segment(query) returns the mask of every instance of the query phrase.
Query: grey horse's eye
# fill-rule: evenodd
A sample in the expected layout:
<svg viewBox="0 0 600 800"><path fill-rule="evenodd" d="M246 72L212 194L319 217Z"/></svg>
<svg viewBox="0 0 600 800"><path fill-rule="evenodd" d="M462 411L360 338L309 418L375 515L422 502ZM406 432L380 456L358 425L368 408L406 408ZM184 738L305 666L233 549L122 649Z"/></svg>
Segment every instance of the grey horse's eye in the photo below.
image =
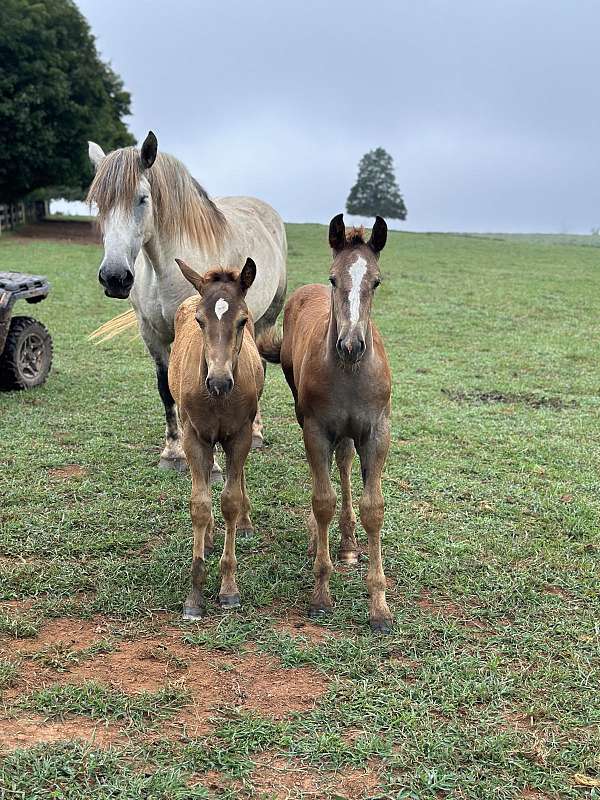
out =
<svg viewBox="0 0 600 800"><path fill-rule="evenodd" d="M148 199L148 195L142 195L139 199L139 203L138 203L140 206L145 205Z"/></svg>

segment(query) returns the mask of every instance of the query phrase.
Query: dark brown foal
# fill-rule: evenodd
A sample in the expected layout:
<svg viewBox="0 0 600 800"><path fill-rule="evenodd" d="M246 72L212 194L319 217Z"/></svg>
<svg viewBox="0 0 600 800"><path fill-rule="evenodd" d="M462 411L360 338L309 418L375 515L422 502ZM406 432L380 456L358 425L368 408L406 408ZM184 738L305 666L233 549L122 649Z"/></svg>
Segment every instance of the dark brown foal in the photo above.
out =
<svg viewBox="0 0 600 800"><path fill-rule="evenodd" d="M341 213L330 222L329 240L334 256L329 278L332 286L312 285L302 287L291 296L285 307L283 337L280 342L268 336L259 341L259 350L265 359L281 365L294 397L297 417L303 429L305 448L312 475L312 512L308 523L310 536L309 552L315 555L314 572L316 581L311 606L311 614L325 613L332 605L329 583L332 566L329 550L328 530L336 509L336 495L330 480L332 458L334 453L340 473L342 496L340 519L341 542L339 556L345 563L357 563L358 555L355 533L356 517L352 509L351 470L355 447L359 454L364 488L359 506L361 522L368 535L369 563L367 583L370 598L369 615L373 631L390 632L392 618L386 602L380 538L384 511L381 476L390 441L389 417L390 411L391 375L382 339L370 318L373 294L380 281L378 257L386 242L387 228L384 219L377 217L369 242L364 241L362 228L346 231Z"/></svg>
<svg viewBox="0 0 600 800"><path fill-rule="evenodd" d="M220 563L222 581L219 596L221 607L236 607L241 603L236 581L235 530L251 531L250 508L244 476L244 466L252 441L252 427L263 386L264 371L254 340L252 323L244 298L256 275L256 265L249 258L241 272L217 269L200 276L182 261L176 260L184 276L201 293L184 301L178 309L175 319L175 336L169 363L169 386L179 411L183 434L183 448L191 471L192 487L190 506L194 537L191 590L184 604L184 619L201 618L203 607L203 591L206 573L205 554L212 549L213 523L210 483L214 447L218 442L222 445L226 459L226 481L221 496L221 507L226 526L224 548Z"/></svg>

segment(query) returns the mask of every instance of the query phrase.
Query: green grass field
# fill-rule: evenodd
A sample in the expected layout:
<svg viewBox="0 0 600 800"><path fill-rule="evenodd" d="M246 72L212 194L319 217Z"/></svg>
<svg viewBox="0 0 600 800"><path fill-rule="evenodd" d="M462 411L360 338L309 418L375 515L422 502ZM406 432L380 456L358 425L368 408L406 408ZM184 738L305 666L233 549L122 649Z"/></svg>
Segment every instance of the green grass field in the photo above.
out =
<svg viewBox="0 0 600 800"><path fill-rule="evenodd" d="M48 301L16 312L37 315L54 334L55 367L44 389L0 396L0 685L4 690L0 740L35 722L35 731L4 751L0 764L0 798L162 799L263 797L507 799L600 798L600 541L600 253L592 237L477 237L393 233L382 256L383 283L376 296L375 317L385 337L394 375L392 445L385 474L384 560L395 627L390 638L369 633L364 583L365 565L333 574L334 614L318 625L303 625L313 575L306 554L305 519L310 500L309 475L289 393L279 369L269 368L263 402L267 449L251 455L247 470L257 536L238 542L238 578L244 610L225 615L213 603L204 622L189 626L178 621L190 566L189 478L156 469L164 427L150 360L129 335L97 347L86 341L86 334L126 306L104 298L96 277L101 251L95 246L0 238L0 268L48 274L54 288ZM329 262L325 227L289 225L289 288L326 278ZM190 709L203 707L200 729L182 723ZM209 593L218 591L218 557L211 558Z"/></svg>

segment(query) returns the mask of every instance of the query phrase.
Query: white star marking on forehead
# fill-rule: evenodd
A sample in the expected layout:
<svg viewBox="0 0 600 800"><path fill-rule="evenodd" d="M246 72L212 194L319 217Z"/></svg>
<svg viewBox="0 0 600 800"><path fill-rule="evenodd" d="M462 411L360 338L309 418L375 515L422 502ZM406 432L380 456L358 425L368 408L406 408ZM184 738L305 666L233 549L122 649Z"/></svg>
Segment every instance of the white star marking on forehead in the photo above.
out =
<svg viewBox="0 0 600 800"><path fill-rule="evenodd" d="M228 303L224 298L219 298L216 303L214 308L215 314L220 321L222 317L225 314L229 307Z"/></svg>
<svg viewBox="0 0 600 800"><path fill-rule="evenodd" d="M365 258L358 256L356 260L349 266L349 272L351 279L351 288L349 293L350 319L352 324L356 324L359 320L360 308L360 288L365 274L367 270L367 263Z"/></svg>

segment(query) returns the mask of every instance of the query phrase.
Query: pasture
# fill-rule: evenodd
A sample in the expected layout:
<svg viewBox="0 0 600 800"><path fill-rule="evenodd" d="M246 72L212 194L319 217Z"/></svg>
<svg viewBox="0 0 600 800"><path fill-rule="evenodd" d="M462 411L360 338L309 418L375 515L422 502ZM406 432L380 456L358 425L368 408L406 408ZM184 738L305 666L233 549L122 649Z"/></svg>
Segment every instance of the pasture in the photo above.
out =
<svg viewBox="0 0 600 800"><path fill-rule="evenodd" d="M164 428L151 360L130 334L97 347L86 341L86 334L127 306L105 298L95 277L102 253L98 245L30 240L6 234L0 238L0 268L48 274L54 289L43 305L14 310L39 316L54 336L55 367L46 386L33 392L0 395L0 683L0 798L261 798L528 799L600 797L599 519L600 515L600 253L591 237L480 237L392 233L381 259L384 281L376 293L374 317L386 340L394 378L391 450L384 476L383 554L395 627L390 637L373 636L368 629L363 563L333 573L334 614L316 624L305 619L313 575L306 553L305 521L309 506L309 473L289 391L278 368L269 367L262 405L267 447L250 455L247 476L256 536L238 541L238 580L244 603L242 610L224 614L214 602L201 623L179 622L191 558L190 478L156 469ZM288 225L290 287L326 279L330 258L323 225ZM218 592L218 554L210 559L207 592ZM221 551L222 523L217 514L216 554Z"/></svg>

